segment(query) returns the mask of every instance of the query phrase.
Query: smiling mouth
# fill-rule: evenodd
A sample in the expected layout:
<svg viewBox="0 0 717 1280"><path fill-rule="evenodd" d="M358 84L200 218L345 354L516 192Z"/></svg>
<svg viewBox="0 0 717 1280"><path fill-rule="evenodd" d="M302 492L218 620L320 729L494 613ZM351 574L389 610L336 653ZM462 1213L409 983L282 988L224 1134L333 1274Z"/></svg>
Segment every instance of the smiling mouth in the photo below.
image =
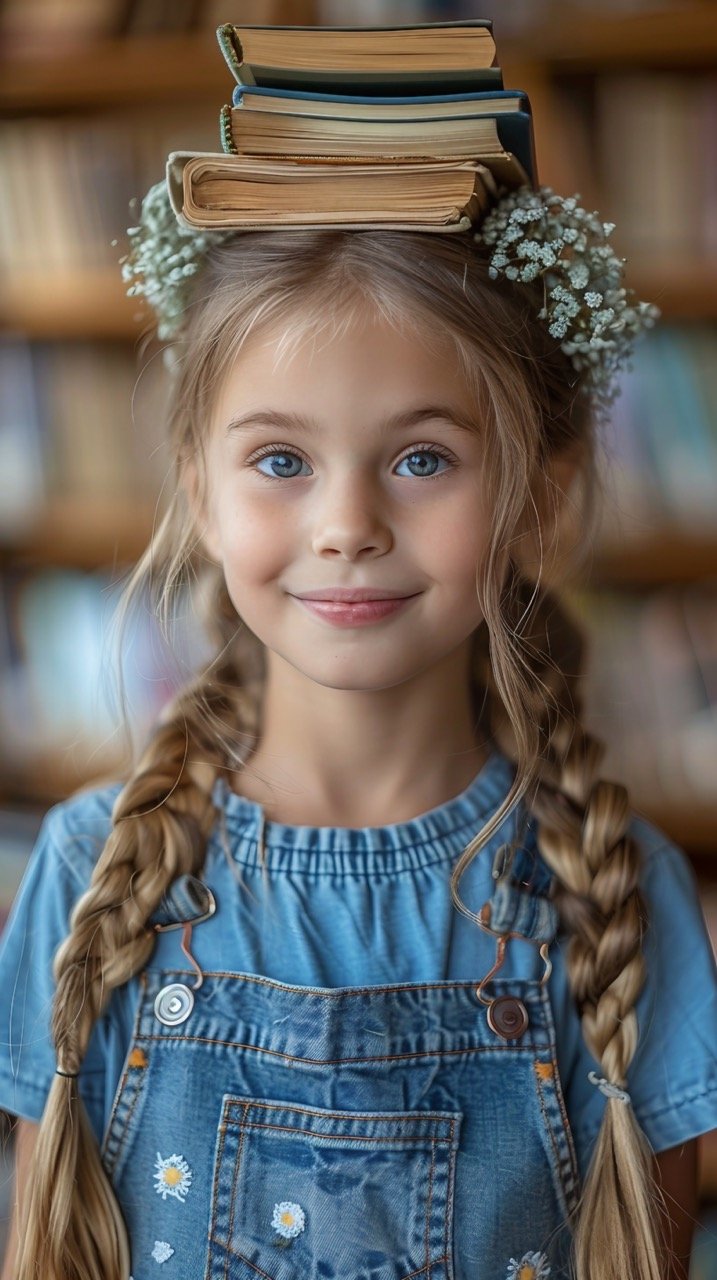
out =
<svg viewBox="0 0 717 1280"><path fill-rule="evenodd" d="M390 600L408 599L419 593L407 593L369 589L344 590L340 589L327 589L303 594L296 594L295 598L325 603L330 603L348 605Z"/></svg>
<svg viewBox="0 0 717 1280"><path fill-rule="evenodd" d="M309 612L322 619L327 623L336 627L353 628L374 624L399 613L422 593L416 593L410 596L374 598L356 602L327 599L318 600L310 598L295 597Z"/></svg>

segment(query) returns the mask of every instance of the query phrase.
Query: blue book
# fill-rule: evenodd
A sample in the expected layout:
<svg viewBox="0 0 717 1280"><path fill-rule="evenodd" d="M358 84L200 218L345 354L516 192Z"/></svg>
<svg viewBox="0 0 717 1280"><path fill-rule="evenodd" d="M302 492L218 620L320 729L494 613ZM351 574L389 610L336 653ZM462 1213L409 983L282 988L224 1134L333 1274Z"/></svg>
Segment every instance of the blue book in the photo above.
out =
<svg viewBox="0 0 717 1280"><path fill-rule="evenodd" d="M430 106L456 102L478 102L517 98L521 100L521 109L530 110L527 94L521 90L510 90L501 88L478 91L439 92L428 94L406 96L398 93L365 95L311 90L274 88L263 85L247 85L239 83L234 86L232 97L233 106L241 106L244 97L261 96L277 97L308 102L333 102L341 104L355 104L375 106L388 105Z"/></svg>
<svg viewBox="0 0 717 1280"><path fill-rule="evenodd" d="M376 115L358 119L355 123L369 131L372 123L386 120L400 128L405 125L423 124L433 120L494 118L501 148L515 156L533 186L537 185L537 167L531 110L527 94L519 90L483 91L472 94L426 95L388 98L362 95L328 94L295 90L288 91L270 90L263 87L236 85L232 97L233 106L221 109L220 128L223 150L236 153L236 146L232 138L232 112L250 104L256 109L262 110L262 97L278 97L306 108L296 113L277 111L276 133L281 134L281 118L295 114L311 116L309 104L331 102L337 109L330 115L323 111L318 119L356 119L349 114L351 104L370 105L377 108ZM472 104L492 102L497 99L519 100L522 110L497 112L471 109ZM425 109L413 119L410 115L398 119L394 116L383 117L380 113L381 106L398 104ZM441 115L440 103L466 103L466 110L458 115ZM342 116L341 105L349 109L347 116ZM430 112L434 105L438 108L434 113ZM406 132L415 134L415 127ZM307 143L307 153L313 144Z"/></svg>

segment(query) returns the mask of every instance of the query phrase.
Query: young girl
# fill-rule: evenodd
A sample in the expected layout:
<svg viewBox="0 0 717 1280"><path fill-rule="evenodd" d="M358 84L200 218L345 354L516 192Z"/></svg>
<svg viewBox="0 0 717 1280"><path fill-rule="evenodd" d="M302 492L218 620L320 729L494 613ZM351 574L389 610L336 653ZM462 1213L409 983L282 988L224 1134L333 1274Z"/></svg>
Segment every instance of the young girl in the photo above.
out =
<svg viewBox="0 0 717 1280"><path fill-rule="evenodd" d="M4 935L0 960L0 1104L19 1120L19 1228L3 1276L24 1280L496 1280L677 1280L685 1275L695 1206L695 1139L717 1125L717 976L691 869L683 852L630 808L623 784L600 776L602 747L581 725L581 638L545 579L567 507L585 524L595 507L599 408L612 373L649 311L628 307L625 293L591 294L591 272L610 229L546 189L503 198L480 230L444 236L400 230L302 229L202 236L179 226L159 185L145 201L142 226L145 286L175 347L169 427L177 480L170 507L128 586L126 604L152 597L166 618L189 583L216 656L166 708L128 777L78 793L49 811Z"/></svg>

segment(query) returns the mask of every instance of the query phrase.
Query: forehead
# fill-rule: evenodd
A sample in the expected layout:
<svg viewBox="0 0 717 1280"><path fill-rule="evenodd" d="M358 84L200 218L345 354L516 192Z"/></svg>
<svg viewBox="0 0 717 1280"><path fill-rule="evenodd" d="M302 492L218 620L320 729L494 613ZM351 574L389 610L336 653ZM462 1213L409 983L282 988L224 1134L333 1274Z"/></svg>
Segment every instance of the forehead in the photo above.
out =
<svg viewBox="0 0 717 1280"><path fill-rule="evenodd" d="M365 304L348 308L343 315L330 314L311 308L296 312L250 333L227 367L218 398L221 412L229 401L241 406L259 396L264 402L268 393L312 400L316 405L341 395L369 402L449 389L463 400L468 392L455 343L445 334L419 317L405 314L390 318Z"/></svg>

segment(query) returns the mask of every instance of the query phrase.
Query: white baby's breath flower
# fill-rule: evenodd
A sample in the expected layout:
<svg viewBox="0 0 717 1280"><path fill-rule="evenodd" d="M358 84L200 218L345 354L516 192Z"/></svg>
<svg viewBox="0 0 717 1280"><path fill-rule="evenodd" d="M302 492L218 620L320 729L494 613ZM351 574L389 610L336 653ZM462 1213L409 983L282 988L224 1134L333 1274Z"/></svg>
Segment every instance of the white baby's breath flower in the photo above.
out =
<svg viewBox="0 0 717 1280"><path fill-rule="evenodd" d="M188 297L187 283L199 270L203 256L209 247L226 239L233 232L196 230L180 224L171 206L166 181L161 181L151 186L143 199L139 224L126 230L130 245L129 253L120 259L122 278L128 286L127 292L130 297L144 295L158 317L157 333L162 340L175 337L181 325Z"/></svg>
<svg viewBox="0 0 717 1280"><path fill-rule="evenodd" d="M500 196L474 233L475 239L493 249L489 262L489 275L529 283L542 275L545 305L536 312L583 378L583 389L591 396L597 417L605 418L615 397L615 374L627 364L635 339L654 324L661 314L656 305L634 300L634 293L622 285L624 260L617 257L607 240L616 225L581 207L579 193L565 199L545 185L536 190L527 184Z"/></svg>

